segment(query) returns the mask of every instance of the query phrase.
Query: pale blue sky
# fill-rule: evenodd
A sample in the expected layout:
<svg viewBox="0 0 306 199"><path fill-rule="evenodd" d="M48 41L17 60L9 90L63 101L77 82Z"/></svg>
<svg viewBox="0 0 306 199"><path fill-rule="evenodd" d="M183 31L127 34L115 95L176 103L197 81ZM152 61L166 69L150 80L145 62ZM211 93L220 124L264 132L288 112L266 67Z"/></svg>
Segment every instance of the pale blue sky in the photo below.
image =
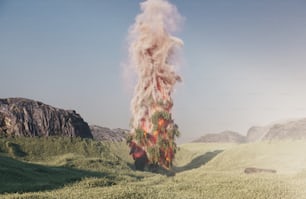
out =
<svg viewBox="0 0 306 199"><path fill-rule="evenodd" d="M251 125L263 125L275 120L302 117L306 117L306 0L220 0L216 1L206 0L172 0L185 20L181 32L177 34L185 43L180 71L184 81L175 91L173 116L182 133L181 141L188 141L207 133L215 133L224 130L233 130L245 134ZM42 101L47 104L66 109L75 109L88 123L115 128L128 128L130 115L129 106L132 92L123 77L122 66L127 57L126 40L128 28L134 21L135 16L139 13L140 0L0 0L0 97L24 97Z"/></svg>

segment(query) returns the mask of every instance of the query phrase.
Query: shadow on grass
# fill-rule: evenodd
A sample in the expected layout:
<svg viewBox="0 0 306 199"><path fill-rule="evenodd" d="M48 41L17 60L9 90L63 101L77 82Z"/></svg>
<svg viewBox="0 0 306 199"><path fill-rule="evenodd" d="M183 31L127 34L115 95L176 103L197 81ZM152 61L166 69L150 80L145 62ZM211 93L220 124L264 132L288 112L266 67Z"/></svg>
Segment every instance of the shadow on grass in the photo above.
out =
<svg viewBox="0 0 306 199"><path fill-rule="evenodd" d="M224 151L222 150L216 150L212 152L208 152L195 158L190 162L186 165L181 167L175 167L175 166L168 170L157 165L146 165L145 171L154 173L168 176L169 177L175 176L175 174L181 172L189 170L198 168L204 165L215 157L220 153ZM131 163L127 163L127 164L130 169L135 171L136 170L134 164Z"/></svg>
<svg viewBox="0 0 306 199"><path fill-rule="evenodd" d="M18 193L27 192L42 191L54 189L62 187L67 184L79 181L83 178L90 177L105 178L107 181L105 186L109 186L115 184L114 178L106 173L89 171L78 169L66 167L61 167L40 165L21 161L8 157L0 157L0 194L7 193L20 192Z"/></svg>
<svg viewBox="0 0 306 199"><path fill-rule="evenodd" d="M180 167L175 167L172 169L176 172L182 172L184 171L198 168L207 163L220 153L224 151L222 150L216 150L212 152L208 152L202 155L198 156L191 161L191 162L184 166Z"/></svg>

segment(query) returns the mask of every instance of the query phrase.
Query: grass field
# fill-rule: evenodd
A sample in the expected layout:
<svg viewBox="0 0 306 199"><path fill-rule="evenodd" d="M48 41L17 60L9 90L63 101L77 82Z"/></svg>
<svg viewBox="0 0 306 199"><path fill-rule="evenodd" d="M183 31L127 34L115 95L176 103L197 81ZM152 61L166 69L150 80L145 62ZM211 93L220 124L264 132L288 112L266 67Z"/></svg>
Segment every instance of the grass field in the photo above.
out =
<svg viewBox="0 0 306 199"><path fill-rule="evenodd" d="M184 199L199 198L225 199L232 198L267 198L271 199L278 198L299 199L306 198L306 141L286 141L264 142L244 144L213 144L191 143L181 145L174 166L175 176L168 176L163 173L138 172L133 170L133 161L128 154L128 148L125 143L103 143L90 140L74 138L17 138L13 139L1 138L0 143L0 198L108 198L112 199L119 198L180 198ZM276 174L266 173L246 174L242 171L247 167L257 167L277 170Z"/></svg>

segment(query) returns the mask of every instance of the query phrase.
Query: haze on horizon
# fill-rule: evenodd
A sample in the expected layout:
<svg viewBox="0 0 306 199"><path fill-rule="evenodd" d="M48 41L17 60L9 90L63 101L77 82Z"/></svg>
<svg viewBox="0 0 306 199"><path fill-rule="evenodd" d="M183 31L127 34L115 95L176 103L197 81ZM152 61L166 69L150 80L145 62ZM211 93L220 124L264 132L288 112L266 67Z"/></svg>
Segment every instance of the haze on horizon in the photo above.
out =
<svg viewBox="0 0 306 199"><path fill-rule="evenodd" d="M185 43L182 54L182 63L178 71L184 82L177 86L174 96L173 118L180 128L182 135L180 141L189 141L206 133L215 133L225 130L233 130L245 135L251 125L264 125L276 120L306 117L306 94L305 90L306 80L306 2L301 0L287 1L245 1L241 0L227 1L170 0L185 18L184 23L178 36L183 39ZM122 1L78 1L0 0L0 98L15 97L23 97L38 100L50 105L66 109L75 109L88 123L114 128L129 128L130 112L130 102L133 92L133 86L124 77L122 66L127 59L127 32L139 10L140 0Z"/></svg>

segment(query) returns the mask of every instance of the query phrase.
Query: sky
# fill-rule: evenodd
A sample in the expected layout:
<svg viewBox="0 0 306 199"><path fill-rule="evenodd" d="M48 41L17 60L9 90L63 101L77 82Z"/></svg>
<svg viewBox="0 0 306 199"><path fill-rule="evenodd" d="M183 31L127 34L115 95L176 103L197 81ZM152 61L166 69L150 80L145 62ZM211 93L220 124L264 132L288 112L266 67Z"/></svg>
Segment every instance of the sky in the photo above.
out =
<svg viewBox="0 0 306 199"><path fill-rule="evenodd" d="M173 117L181 132L180 142L190 141L207 133L216 133L226 130L232 130L245 135L250 127L256 125L265 125L278 120L306 117L306 0L220 0L216 1L206 0L170 0L184 18L180 31L175 35L184 41L178 72L183 77L183 82L177 85L173 95L174 102ZM130 114L130 103L133 93L133 84L127 80L124 70L128 55L127 35L130 26L134 23L135 17L140 11L138 0L0 0L0 98L21 97L37 100L59 108L76 110L88 123L113 128L129 128Z"/></svg>

